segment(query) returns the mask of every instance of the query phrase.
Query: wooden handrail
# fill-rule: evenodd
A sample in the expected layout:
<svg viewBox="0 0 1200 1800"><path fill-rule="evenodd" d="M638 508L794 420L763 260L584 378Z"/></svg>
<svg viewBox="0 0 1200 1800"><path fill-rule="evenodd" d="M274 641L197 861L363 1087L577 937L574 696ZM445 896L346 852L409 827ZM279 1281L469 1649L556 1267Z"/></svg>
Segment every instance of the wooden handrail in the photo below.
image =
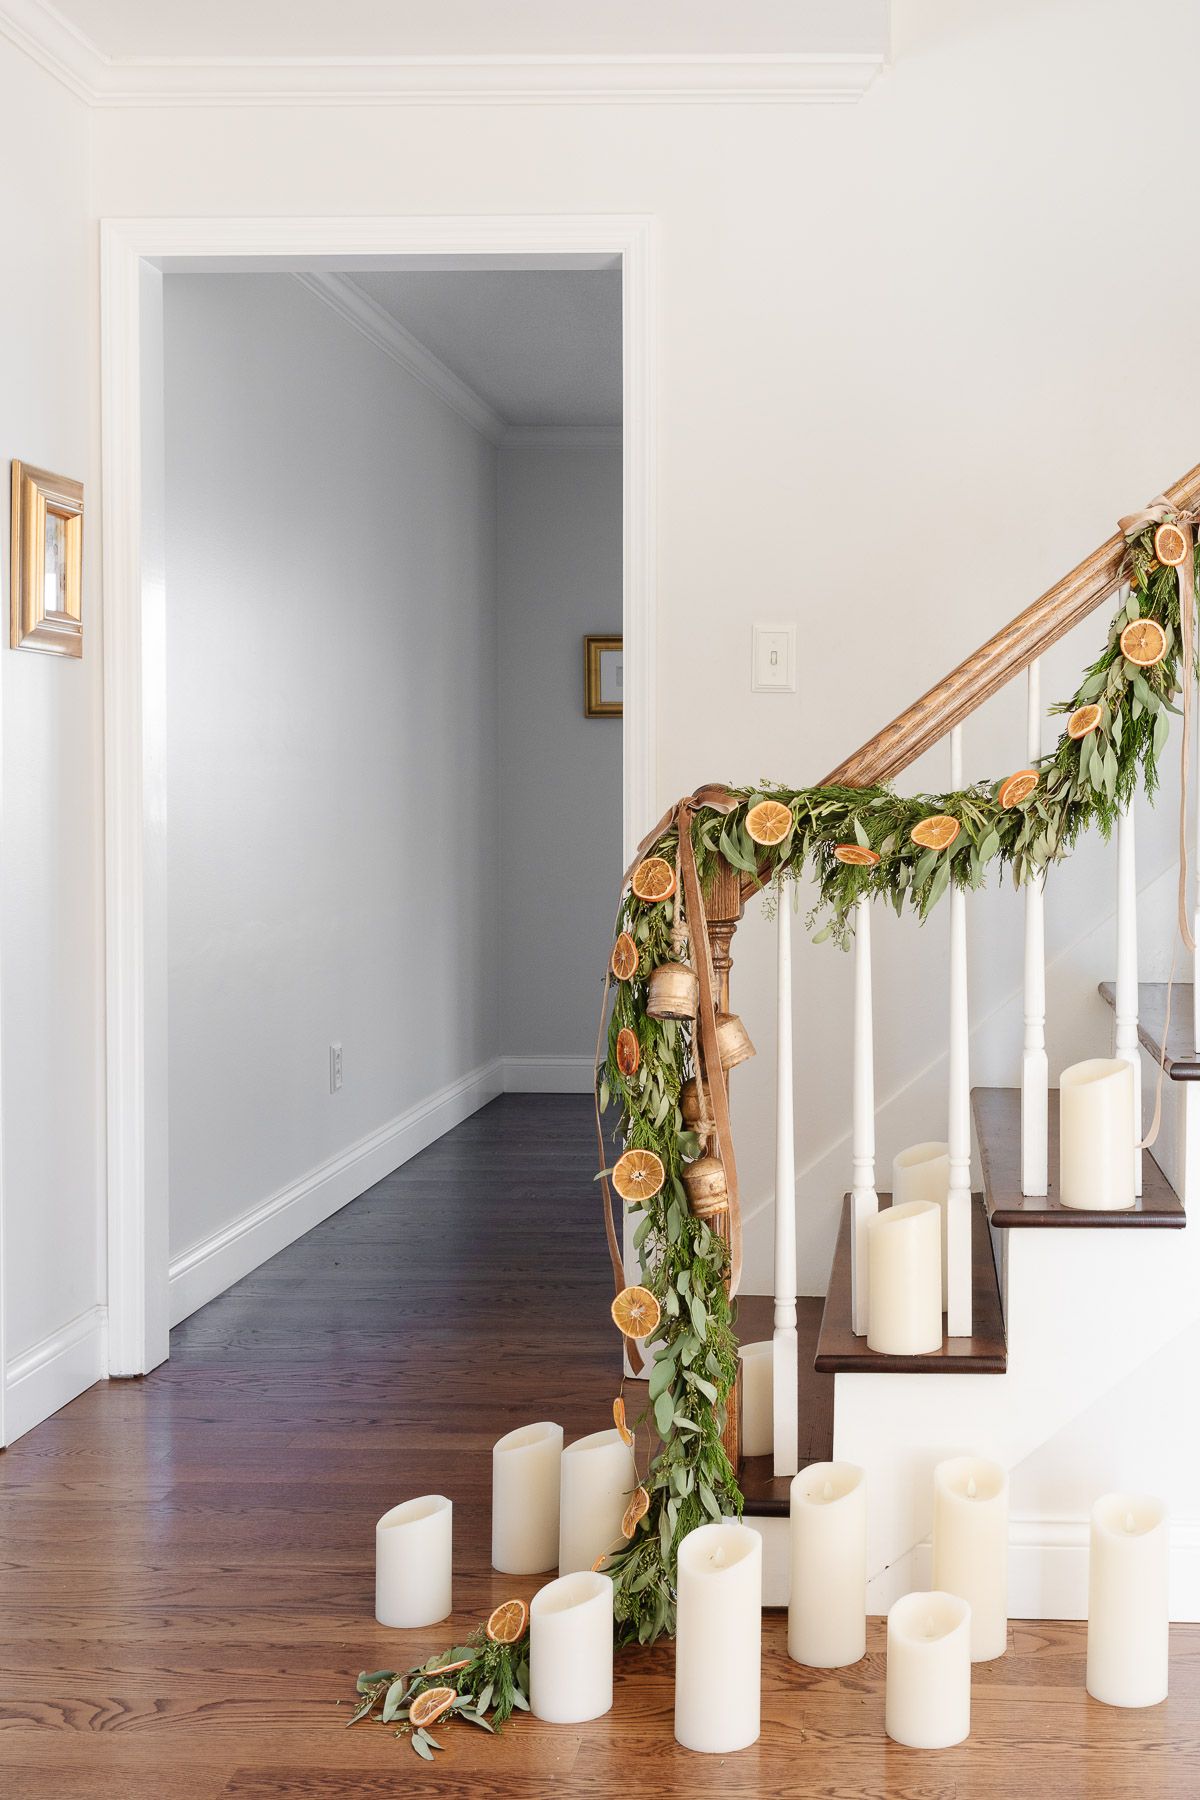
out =
<svg viewBox="0 0 1200 1800"><path fill-rule="evenodd" d="M1104 601L1118 587L1126 543L1119 533L1111 537L1055 585L826 776L820 785L867 786L891 780ZM1165 498L1182 511L1200 504L1200 469L1198 465L1165 491Z"/></svg>

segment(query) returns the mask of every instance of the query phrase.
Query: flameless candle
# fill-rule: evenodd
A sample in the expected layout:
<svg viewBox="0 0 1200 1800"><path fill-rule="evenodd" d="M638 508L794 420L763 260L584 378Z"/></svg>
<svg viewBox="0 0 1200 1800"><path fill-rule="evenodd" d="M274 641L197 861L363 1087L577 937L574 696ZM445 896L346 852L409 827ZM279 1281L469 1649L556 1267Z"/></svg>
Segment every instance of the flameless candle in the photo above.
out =
<svg viewBox="0 0 1200 1800"><path fill-rule="evenodd" d="M986 1661L1004 1655L1007 1645L1008 1475L1000 1464L984 1459L965 1456L939 1462L934 1471L934 1504L932 1546L932 1579L935 1587L968 1600L971 1608L971 1661Z"/></svg>
<svg viewBox="0 0 1200 1800"><path fill-rule="evenodd" d="M742 1376L742 1411L741 1444L742 1454L748 1457L771 1454L774 1446L773 1414L774 1404L773 1381L773 1341L764 1341L740 1346L739 1353Z"/></svg>
<svg viewBox="0 0 1200 1800"><path fill-rule="evenodd" d="M563 1443L563 1427L549 1422L541 1422L516 1429L500 1439L493 1448L492 1541L492 1567L511 1574L541 1573L556 1568L559 1545L560 1468Z"/></svg>
<svg viewBox="0 0 1200 1800"><path fill-rule="evenodd" d="M865 1472L846 1461L812 1464L794 1477L790 1491L790 1533L791 1573L787 1647L791 1658L808 1666L830 1668L856 1663L866 1652L867 1525Z"/></svg>
<svg viewBox="0 0 1200 1800"><path fill-rule="evenodd" d="M1059 1198L1062 1206L1083 1210L1123 1210L1134 1206L1136 1197L1133 1149L1133 1070L1125 1060L1096 1058L1085 1061L1064 1070L1060 1078L1060 1157Z"/></svg>
<svg viewBox="0 0 1200 1800"><path fill-rule="evenodd" d="M1087 1693L1112 1706L1147 1707L1166 1699L1168 1691L1168 1517L1165 1502L1150 1496L1116 1493L1098 1499L1091 1515L1088 1594Z"/></svg>
<svg viewBox="0 0 1200 1800"><path fill-rule="evenodd" d="M914 1355L939 1350L942 1344L941 1209L930 1201L915 1201L881 1210L868 1224L868 1270L869 1314L867 1340L870 1350L891 1355Z"/></svg>
<svg viewBox="0 0 1200 1800"><path fill-rule="evenodd" d="M894 1159L892 1176L893 1206L920 1200L936 1202L941 1210L942 1309L946 1310L948 1282L946 1218L949 1185L949 1159L947 1142L927 1141L900 1151Z"/></svg>
<svg viewBox="0 0 1200 1800"><path fill-rule="evenodd" d="M614 1427L579 1439L565 1448L561 1460L560 1510L558 1566L561 1575L580 1570L590 1570L598 1557L622 1544L621 1522L636 1483L632 1450Z"/></svg>
<svg viewBox="0 0 1200 1800"><path fill-rule="evenodd" d="M679 1743L692 1750L722 1755L751 1745L758 1738L760 1727L762 1576L762 1538L754 1530L733 1520L697 1527L680 1542L678 1553L677 1621L675 1689L675 1736Z"/></svg>
<svg viewBox="0 0 1200 1800"><path fill-rule="evenodd" d="M399 1628L419 1628L444 1620L452 1610L452 1502L442 1495L425 1495L396 1506L379 1519L376 1526L376 1618L381 1625Z"/></svg>
<svg viewBox="0 0 1200 1800"><path fill-rule="evenodd" d="M910 1593L895 1603L888 1613L885 1718L886 1734L896 1742L919 1749L947 1748L964 1740L970 1731L970 1605L960 1597L937 1591Z"/></svg>
<svg viewBox="0 0 1200 1800"><path fill-rule="evenodd" d="M611 1710L613 1698L613 1594L611 1577L588 1570L563 1576L539 1590L530 1605L530 1706L536 1716L552 1723L573 1723L596 1718Z"/></svg>

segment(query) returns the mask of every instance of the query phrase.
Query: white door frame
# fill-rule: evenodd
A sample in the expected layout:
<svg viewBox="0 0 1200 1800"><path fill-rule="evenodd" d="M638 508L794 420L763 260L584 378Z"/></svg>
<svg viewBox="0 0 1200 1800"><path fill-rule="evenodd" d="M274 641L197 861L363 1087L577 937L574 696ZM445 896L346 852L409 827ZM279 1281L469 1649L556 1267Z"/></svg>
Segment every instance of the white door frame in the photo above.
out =
<svg viewBox="0 0 1200 1800"><path fill-rule="evenodd" d="M525 257L621 256L623 275L623 623L625 658L623 829L627 855L656 815L655 524L656 227L645 215L346 218L158 218L106 220L101 223L101 342L107 1025L108 1293L110 1374L146 1373L168 1355L165 877L164 586L154 498L143 506L143 460L151 480L162 397L143 390L143 360L161 326L154 297L161 270L201 260L234 270L293 268L309 259L400 256Z"/></svg>

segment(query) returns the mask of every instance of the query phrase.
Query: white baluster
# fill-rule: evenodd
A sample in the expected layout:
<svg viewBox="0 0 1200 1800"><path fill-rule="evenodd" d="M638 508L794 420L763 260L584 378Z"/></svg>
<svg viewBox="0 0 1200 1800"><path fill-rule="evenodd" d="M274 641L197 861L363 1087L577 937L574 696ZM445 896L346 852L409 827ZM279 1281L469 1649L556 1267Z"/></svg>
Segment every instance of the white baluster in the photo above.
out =
<svg viewBox="0 0 1200 1800"><path fill-rule="evenodd" d="M949 1188L946 1219L948 1292L947 1335L970 1336L972 1331L971 1234L972 1230L971 1153L967 938L965 892L952 884L950 892L950 979L948 1140L949 1156ZM963 785L961 726L951 732L951 787L956 790Z"/></svg>
<svg viewBox="0 0 1200 1800"><path fill-rule="evenodd" d="M777 1141L776 1146L773 1369L773 1434L774 1476L792 1476L798 1471L798 1371L794 1132L794 1104L792 1038L791 893L786 883L780 880L778 899Z"/></svg>
<svg viewBox="0 0 1200 1800"><path fill-rule="evenodd" d="M1117 942L1115 1000L1115 1055L1130 1064L1133 1080L1133 1126L1135 1193L1142 1193L1142 1152L1137 1147L1142 1135L1141 1104L1142 1073L1138 1029L1137 899L1133 801L1119 816L1117 828Z"/></svg>
<svg viewBox="0 0 1200 1800"><path fill-rule="evenodd" d="M1198 947L1193 960L1193 1054L1200 1052L1200 682L1193 696L1193 728L1196 750L1196 761L1193 777L1195 812L1195 828L1192 835L1193 875L1193 903L1192 936Z"/></svg>
<svg viewBox="0 0 1200 1800"><path fill-rule="evenodd" d="M879 1210L875 1171L874 1078L870 910L868 899L864 895L856 903L853 1074L851 1231L853 1331L864 1337L868 1327L867 1232L869 1221Z"/></svg>
<svg viewBox="0 0 1200 1800"><path fill-rule="evenodd" d="M1047 1193L1048 1161L1048 1068L1045 1033L1044 871L1027 882L1025 891L1024 998L1024 1028L1021 1099L1022 1149L1022 1193L1042 1197ZM1042 753L1042 720L1040 694L1040 662L1035 659L1028 669L1027 755L1030 764L1035 766Z"/></svg>

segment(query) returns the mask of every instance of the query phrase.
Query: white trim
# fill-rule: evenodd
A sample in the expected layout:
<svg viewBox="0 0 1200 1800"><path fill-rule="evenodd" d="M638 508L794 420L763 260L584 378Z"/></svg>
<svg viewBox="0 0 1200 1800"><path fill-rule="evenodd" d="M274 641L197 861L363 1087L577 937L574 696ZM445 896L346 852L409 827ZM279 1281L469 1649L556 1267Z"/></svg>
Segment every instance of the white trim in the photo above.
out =
<svg viewBox="0 0 1200 1800"><path fill-rule="evenodd" d="M170 1324L174 1326L356 1198L500 1094L503 1089L501 1060L496 1058L446 1086L277 1193L170 1261Z"/></svg>
<svg viewBox="0 0 1200 1800"><path fill-rule="evenodd" d="M107 1374L107 1316L104 1306L94 1305L8 1363L3 1384L7 1401L8 1440L9 1444L73 1400Z"/></svg>
<svg viewBox="0 0 1200 1800"><path fill-rule="evenodd" d="M321 271L295 272L293 278L431 391L491 443L500 444L505 434L505 421L475 391L392 316L342 275Z"/></svg>
<svg viewBox="0 0 1200 1800"><path fill-rule="evenodd" d="M737 54L313 56L213 57L109 56L45 0L2 0L0 31L81 99L94 106L237 105L535 104L624 103L852 103L859 98L888 62L887 9L871 8L869 19L849 21L842 39L852 50Z"/></svg>
<svg viewBox="0 0 1200 1800"><path fill-rule="evenodd" d="M506 1054L503 1058L503 1088L506 1093L592 1094L596 1072L590 1055L515 1056Z"/></svg>
<svg viewBox="0 0 1200 1800"><path fill-rule="evenodd" d="M507 425L499 442L503 450L533 449L542 450L562 450L621 449L623 441L622 425Z"/></svg>
<svg viewBox="0 0 1200 1800"><path fill-rule="evenodd" d="M144 684L152 672L142 641L152 571L143 571L141 500L141 275L147 265L242 259L287 269L308 259L437 255L533 257L620 256L623 272L623 382L624 630L628 702L623 717L625 842L632 847L654 816L657 797L655 698L655 420L657 361L654 221L643 216L602 215L390 218L158 218L101 221L102 545L105 698L108 1237L110 1348L114 1373L141 1373L165 1357L169 1280L165 1242L165 1102L161 1095L165 1002L158 976L158 944L165 905L158 848L162 842L159 697Z"/></svg>

